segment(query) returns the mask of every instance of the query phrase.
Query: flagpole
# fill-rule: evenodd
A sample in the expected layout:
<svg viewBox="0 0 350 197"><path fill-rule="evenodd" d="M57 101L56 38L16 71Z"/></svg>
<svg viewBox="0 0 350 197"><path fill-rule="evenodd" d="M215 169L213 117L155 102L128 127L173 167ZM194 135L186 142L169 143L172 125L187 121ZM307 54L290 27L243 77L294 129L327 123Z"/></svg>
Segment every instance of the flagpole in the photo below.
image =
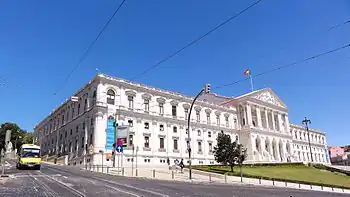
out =
<svg viewBox="0 0 350 197"><path fill-rule="evenodd" d="M253 82L253 80L251 74L249 75L250 79L251 87L251 91L254 91Z"/></svg>

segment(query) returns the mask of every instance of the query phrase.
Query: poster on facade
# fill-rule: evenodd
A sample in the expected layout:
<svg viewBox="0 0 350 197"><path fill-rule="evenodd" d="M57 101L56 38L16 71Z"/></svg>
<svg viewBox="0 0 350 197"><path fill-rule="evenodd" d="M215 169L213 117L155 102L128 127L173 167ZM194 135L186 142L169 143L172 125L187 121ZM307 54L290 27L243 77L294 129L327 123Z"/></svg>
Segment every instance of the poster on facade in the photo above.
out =
<svg viewBox="0 0 350 197"><path fill-rule="evenodd" d="M127 140L129 131L129 127L127 126L121 126L117 127L117 139L116 144L124 147L127 147Z"/></svg>
<svg viewBox="0 0 350 197"><path fill-rule="evenodd" d="M115 139L114 137L115 133L114 135L115 130L114 125L115 120L110 119L107 121L106 138L106 147L105 147L107 152L112 151L113 147L114 139Z"/></svg>

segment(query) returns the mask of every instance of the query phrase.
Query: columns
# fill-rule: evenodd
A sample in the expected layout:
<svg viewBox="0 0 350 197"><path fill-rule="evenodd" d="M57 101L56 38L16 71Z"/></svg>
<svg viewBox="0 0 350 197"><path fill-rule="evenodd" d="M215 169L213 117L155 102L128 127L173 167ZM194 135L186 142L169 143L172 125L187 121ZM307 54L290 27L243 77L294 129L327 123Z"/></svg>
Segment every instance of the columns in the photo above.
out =
<svg viewBox="0 0 350 197"><path fill-rule="evenodd" d="M280 113L277 114L278 120L278 131L283 132L284 132L284 130L282 124L282 118Z"/></svg>
<svg viewBox="0 0 350 197"><path fill-rule="evenodd" d="M94 149L94 164L101 164L101 156L99 152L101 150L105 151L106 138L106 134L107 118L107 114L102 112L98 112L95 116L94 133L93 132L94 139L93 143Z"/></svg>
<svg viewBox="0 0 350 197"><path fill-rule="evenodd" d="M274 131L276 131L275 124L274 114L272 110L271 112L272 120L272 127Z"/></svg>
<svg viewBox="0 0 350 197"><path fill-rule="evenodd" d="M266 108L265 107L265 112L266 126L267 130L269 130L269 125L268 112Z"/></svg>
<svg viewBox="0 0 350 197"><path fill-rule="evenodd" d="M260 108L259 106L256 106L257 119L258 127L261 128L262 128L262 122Z"/></svg>
<svg viewBox="0 0 350 197"><path fill-rule="evenodd" d="M287 115L284 115L285 119L284 125L285 131L286 132L288 133L290 129L289 124L289 120Z"/></svg>
<svg viewBox="0 0 350 197"><path fill-rule="evenodd" d="M248 104L246 105L247 113L247 122L250 127L252 124L252 117L251 108L250 104Z"/></svg>

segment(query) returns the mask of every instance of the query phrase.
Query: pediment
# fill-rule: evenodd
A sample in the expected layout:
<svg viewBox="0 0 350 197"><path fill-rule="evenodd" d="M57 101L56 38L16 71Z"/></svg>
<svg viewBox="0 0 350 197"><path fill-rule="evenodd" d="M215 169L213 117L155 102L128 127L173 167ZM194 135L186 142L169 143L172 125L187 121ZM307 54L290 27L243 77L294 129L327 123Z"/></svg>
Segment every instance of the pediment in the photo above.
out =
<svg viewBox="0 0 350 197"><path fill-rule="evenodd" d="M270 89L264 89L260 91L259 91L252 95L250 96L253 98L266 103L280 107L284 108L288 108L287 107L275 93Z"/></svg>

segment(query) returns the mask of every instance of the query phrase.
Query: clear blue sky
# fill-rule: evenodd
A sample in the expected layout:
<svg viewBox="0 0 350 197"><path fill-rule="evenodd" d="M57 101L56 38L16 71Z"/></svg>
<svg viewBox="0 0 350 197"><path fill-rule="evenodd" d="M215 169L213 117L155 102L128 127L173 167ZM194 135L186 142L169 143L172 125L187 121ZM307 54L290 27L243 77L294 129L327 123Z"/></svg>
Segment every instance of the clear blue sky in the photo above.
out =
<svg viewBox="0 0 350 197"><path fill-rule="evenodd" d="M111 0L99 1L95 0L75 1L64 0L60 1L15 1L5 0L0 2L0 76L8 81L7 86L0 86L0 122L11 121L18 123L22 128L30 130L51 111L96 74L95 68L99 68L102 72L127 79L131 78L214 26L245 7L253 1L247 0L234 1L230 0L213 1L204 0L156 0L142 1L128 0L97 43L88 57L73 75L57 96L53 96L53 91L59 86L120 2ZM243 71L249 67L254 74L337 47L350 43L350 23L328 32L330 27L350 19L350 2L346 0L330 1L311 0L307 1L302 0L288 1L264 0L263 2L221 29L136 81L154 86L193 95L206 83L216 86L243 78ZM349 144L350 97L350 49L345 50L301 64L297 66L254 79L255 88L271 87L289 107L290 120L294 123L300 123L305 115L312 120L312 127L318 128L327 133L329 144ZM249 81L225 88L217 90L219 94L237 96L249 91Z"/></svg>

